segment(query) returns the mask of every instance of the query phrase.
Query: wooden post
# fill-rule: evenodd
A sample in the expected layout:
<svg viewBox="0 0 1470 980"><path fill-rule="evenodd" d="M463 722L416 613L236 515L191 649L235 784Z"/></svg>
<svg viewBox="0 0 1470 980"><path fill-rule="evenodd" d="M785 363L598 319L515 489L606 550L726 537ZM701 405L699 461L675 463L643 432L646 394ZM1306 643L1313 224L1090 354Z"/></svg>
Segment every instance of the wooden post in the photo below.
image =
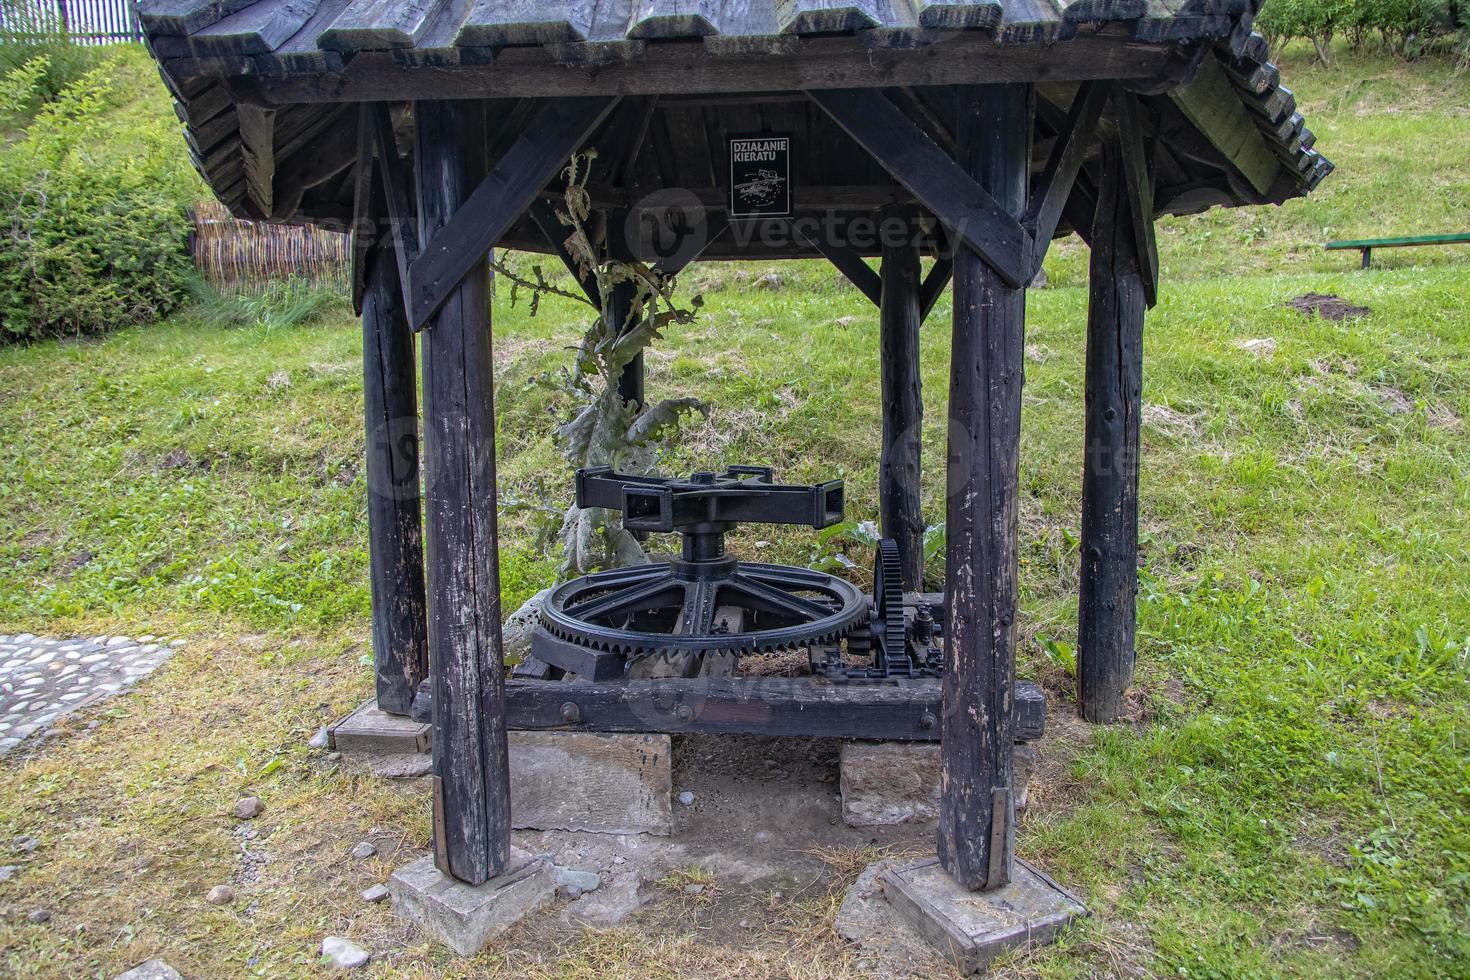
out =
<svg viewBox="0 0 1470 980"><path fill-rule="evenodd" d="M500 874L508 857L510 821L500 618L489 272L482 254L427 320L423 344L423 376L426 443L428 626L433 685L434 844L436 864L443 872L474 885ZM433 101L415 103L419 238L426 249L486 173L483 104L469 101Z"/></svg>
<svg viewBox="0 0 1470 980"><path fill-rule="evenodd" d="M1017 498L1025 301L1024 286L1012 287L971 246L963 245L955 256L948 457L945 670L943 681L942 770L938 852L943 867L964 888L989 891L1009 883L1014 852L1013 697L1017 591ZM958 162L1012 217L1025 214L1033 92L1028 84L1001 84L962 89L956 137Z"/></svg>
<svg viewBox="0 0 1470 980"><path fill-rule="evenodd" d="M1079 625L1079 698L1084 719L1107 724L1118 719L1134 670L1138 540L1138 461L1140 430L1143 322L1147 303L1134 220L1120 152L1112 141L1104 142L1098 199L1092 230L1089 303L1085 371L1085 445L1082 496Z"/></svg>
<svg viewBox="0 0 1470 980"><path fill-rule="evenodd" d="M920 294L920 260L917 241L900 241L885 232L880 270L881 290L880 317L880 363L883 421L879 482L880 524L883 536L898 542L904 591L922 591L924 525L920 495L922 404L919 358L919 340L922 317ZM889 218L912 218L910 211L896 209L889 211L882 226L889 227Z"/></svg>
<svg viewBox="0 0 1470 980"><path fill-rule="evenodd" d="M362 307L367 481L372 605L372 635L378 708L400 716L409 714L414 695L428 670L423 548L420 510L419 437L414 344L404 308L397 264L391 250L379 248L369 256Z"/></svg>
<svg viewBox="0 0 1470 980"><path fill-rule="evenodd" d="M624 368L619 380L619 394L625 402L632 402L641 408L645 402L645 363L644 354L641 350ZM629 329L627 319L635 297L637 288L633 283L624 282L614 285L609 300L609 314L612 320L610 325L615 332L621 333Z"/></svg>

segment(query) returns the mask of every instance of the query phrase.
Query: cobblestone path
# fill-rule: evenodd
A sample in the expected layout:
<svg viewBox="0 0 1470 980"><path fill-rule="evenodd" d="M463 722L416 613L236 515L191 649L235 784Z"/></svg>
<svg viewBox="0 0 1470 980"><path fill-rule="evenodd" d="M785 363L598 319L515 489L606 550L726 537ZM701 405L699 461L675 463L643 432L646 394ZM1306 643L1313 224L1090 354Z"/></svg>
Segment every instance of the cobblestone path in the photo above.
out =
<svg viewBox="0 0 1470 980"><path fill-rule="evenodd" d="M59 717L113 696L148 675L168 659L183 641L168 642L149 635L133 639L124 636L65 639L46 638L27 634L13 636L0 634L0 756L7 754L28 737L45 732Z"/></svg>

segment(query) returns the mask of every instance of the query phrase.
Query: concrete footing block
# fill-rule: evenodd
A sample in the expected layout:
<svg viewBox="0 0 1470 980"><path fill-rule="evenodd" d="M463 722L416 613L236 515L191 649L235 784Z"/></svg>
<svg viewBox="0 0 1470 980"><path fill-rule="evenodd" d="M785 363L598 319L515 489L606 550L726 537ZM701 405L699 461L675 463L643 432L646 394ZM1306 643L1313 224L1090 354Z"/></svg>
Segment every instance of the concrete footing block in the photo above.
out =
<svg viewBox="0 0 1470 980"><path fill-rule="evenodd" d="M404 716L393 715L379 710L374 701L368 701L329 728L329 744L332 749L350 756L375 756L420 753L429 751L431 738L431 726Z"/></svg>
<svg viewBox="0 0 1470 980"><path fill-rule="evenodd" d="M512 847L509 860L501 875L474 887L441 872L427 856L392 873L387 886L395 912L414 923L462 956L471 956L530 913L552 901L556 888L551 864Z"/></svg>
<svg viewBox="0 0 1470 980"><path fill-rule="evenodd" d="M937 820L940 798L941 751L940 745L890 742L849 742L842 745L840 752L840 786L843 822L852 827L882 826ZM1024 810L1027 804L1027 788L1035 766L1035 750L1026 744L1016 744L1014 763L1017 810Z"/></svg>
<svg viewBox="0 0 1470 980"><path fill-rule="evenodd" d="M1051 942L1067 923L1088 913L1081 901L1035 867L1016 859L1010 884L990 892L971 892L961 887L945 872L936 857L908 865L887 868L880 874L885 896L898 915L966 973L979 972L998 954L1027 944Z"/></svg>
<svg viewBox="0 0 1470 980"><path fill-rule="evenodd" d="M509 733L512 823L516 829L559 830L620 834L645 833L667 837L672 831L672 788L671 739L668 735L522 731Z"/></svg>

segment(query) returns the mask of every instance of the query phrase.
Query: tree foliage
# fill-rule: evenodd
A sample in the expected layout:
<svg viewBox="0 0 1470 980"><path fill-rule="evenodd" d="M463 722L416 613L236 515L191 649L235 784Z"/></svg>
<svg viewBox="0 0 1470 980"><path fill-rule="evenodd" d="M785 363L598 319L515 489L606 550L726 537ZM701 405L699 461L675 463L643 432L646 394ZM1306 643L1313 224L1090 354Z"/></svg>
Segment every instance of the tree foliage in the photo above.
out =
<svg viewBox="0 0 1470 980"><path fill-rule="evenodd" d="M1345 37L1352 48L1360 49L1375 41L1396 57L1413 58L1435 50L1450 50L1470 37L1470 0L1270 0L1257 18L1256 25L1276 47L1297 39L1311 41L1322 63L1330 62L1332 41Z"/></svg>

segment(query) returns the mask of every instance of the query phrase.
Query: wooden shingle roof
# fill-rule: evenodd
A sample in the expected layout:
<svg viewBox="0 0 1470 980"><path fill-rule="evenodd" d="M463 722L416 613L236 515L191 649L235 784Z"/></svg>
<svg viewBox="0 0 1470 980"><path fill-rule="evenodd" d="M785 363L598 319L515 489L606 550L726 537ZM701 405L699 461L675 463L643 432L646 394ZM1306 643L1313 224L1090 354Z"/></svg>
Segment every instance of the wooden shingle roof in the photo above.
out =
<svg viewBox="0 0 1470 980"><path fill-rule="evenodd" d="M350 218L358 102L394 103L401 136L412 126L411 101L429 98L494 99L506 141L538 97L616 95L625 99L588 143L606 151L633 128L646 135L603 188L610 207L655 187L682 187L717 205L723 138L731 132L786 131L804 134L796 196L802 208L863 212L904 197L899 187L802 95L807 89L879 87L940 143L954 85L1027 80L1038 83L1037 167L1045 163L1044 143L1082 80L1115 79L1143 96L1150 113L1159 214L1273 202L1304 194L1330 171L1251 27L1257 0L995 0L985 3L932 0L212 0L138 0L148 44L177 100L195 163L220 198L242 218L342 223ZM544 249L544 237L525 221L502 244ZM799 242L783 252L745 248L739 255L806 254Z"/></svg>

